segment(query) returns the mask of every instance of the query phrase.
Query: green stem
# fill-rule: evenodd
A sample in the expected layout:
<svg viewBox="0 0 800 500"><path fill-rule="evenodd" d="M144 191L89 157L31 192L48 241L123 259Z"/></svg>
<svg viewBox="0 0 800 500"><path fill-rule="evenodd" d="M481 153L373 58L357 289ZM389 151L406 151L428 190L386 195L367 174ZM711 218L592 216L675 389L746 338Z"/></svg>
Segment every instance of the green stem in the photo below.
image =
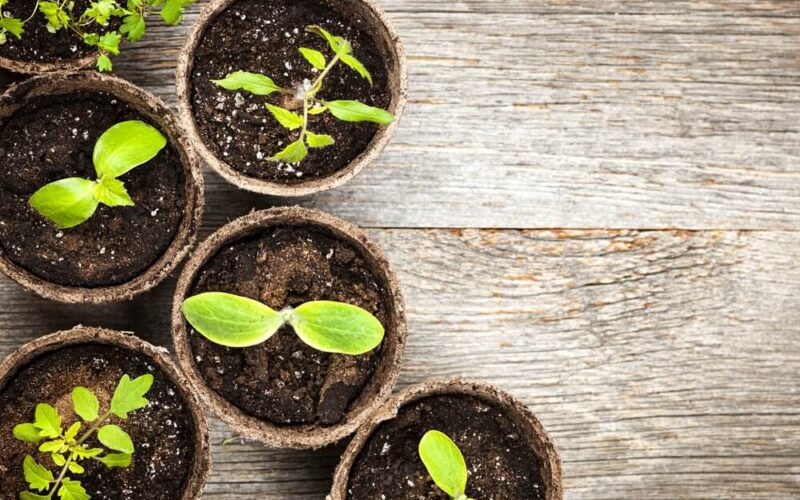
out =
<svg viewBox="0 0 800 500"><path fill-rule="evenodd" d="M307 93L307 97L312 97L321 89L321 85L324 78L328 74L335 64L339 61L341 57L341 53L337 52L334 58L330 62L317 77L311 86L311 90Z"/></svg>
<svg viewBox="0 0 800 500"><path fill-rule="evenodd" d="M76 445L82 445L93 433L97 431L100 427L111 415L111 411L109 409L101 418L97 419L93 425L76 441Z"/></svg>
<svg viewBox="0 0 800 500"><path fill-rule="evenodd" d="M51 500L58 489L65 476L69 466L74 459L74 452L71 452L67 460L54 484L52 488L49 492L46 498Z"/></svg>

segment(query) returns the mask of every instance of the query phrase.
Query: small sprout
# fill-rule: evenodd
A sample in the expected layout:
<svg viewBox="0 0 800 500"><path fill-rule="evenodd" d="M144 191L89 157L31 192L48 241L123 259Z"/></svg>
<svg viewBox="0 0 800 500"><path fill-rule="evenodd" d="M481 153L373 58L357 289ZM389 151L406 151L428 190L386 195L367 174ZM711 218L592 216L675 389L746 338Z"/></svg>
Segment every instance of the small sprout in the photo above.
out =
<svg viewBox="0 0 800 500"><path fill-rule="evenodd" d="M380 344L385 333L380 321L367 311L354 305L330 301L313 301L305 303L296 308L287 308L278 312L258 301L231 294L219 292L208 292L190 297L182 303L183 314L192 327L212 342L228 347L243 348L263 343L271 337L285 324L289 323L303 342L319 351L352 355L364 354Z"/></svg>
<svg viewBox="0 0 800 500"><path fill-rule="evenodd" d="M76 386L71 393L74 411L83 421L75 421L64 431L62 418L54 407L45 403L38 404L35 411L34 422L18 424L13 429L13 435L17 440L37 444L44 440L38 447L38 451L48 454L54 465L61 468L58 476L28 454L23 461L23 475L30 488L43 494L26 491L20 493L20 500L52 500L56 495L62 500L90 500L89 496L80 481L73 480L67 474L79 475L85 472L85 467L79 462L90 459L100 462L110 468L124 468L130 466L135 448L130 436L119 426L106 422L113 416L126 421L128 414L149 405L149 401L144 398L155 380L152 374L146 374L132 380L128 375L123 375L117 386L107 411L100 415L100 405L96 396L90 389ZM95 447L91 449L86 443L95 433L98 441L106 448ZM80 435L84 423L89 427Z"/></svg>
<svg viewBox="0 0 800 500"><path fill-rule="evenodd" d="M351 100L340 100L326 101L317 97L323 86L325 78L336 64L340 61L355 71L372 85L372 76L366 68L352 53L352 45L342 37L335 36L318 26L308 26L306 30L325 39L334 55L329 62L324 53L314 49L303 47L298 49L305 59L319 74L313 82L306 81L300 89L296 91L280 87L270 78L264 75L242 71L234 71L221 80L211 80L216 85L230 91L243 90L258 96L267 96L276 92L286 95L294 95L298 101L302 101L302 114L267 103L266 108L280 125L291 131L300 129L298 138L268 159L288 163L299 163L307 157L309 148L323 148L336 143L331 135L315 134L309 130L309 116L319 115L329 111L337 119L350 122L371 122L384 125L394 122L394 116L388 111Z"/></svg>
<svg viewBox="0 0 800 500"><path fill-rule="evenodd" d="M125 121L112 126L102 134L95 145L93 153L93 161L97 177L96 181L76 177L63 179L47 184L35 192L29 199L29 203L39 214L53 222L61 229L71 228L84 222L92 216L100 203L111 207L122 206L135 206L123 183L118 178L134 168L147 162L157 155L166 145L166 138L155 128L141 121Z"/></svg>
<svg viewBox="0 0 800 500"><path fill-rule="evenodd" d="M421 440L418 447L419 455L429 474L437 486L454 500L473 500L465 494L468 474L465 460L457 445L446 435L440 431L432 430L426 433Z"/></svg>

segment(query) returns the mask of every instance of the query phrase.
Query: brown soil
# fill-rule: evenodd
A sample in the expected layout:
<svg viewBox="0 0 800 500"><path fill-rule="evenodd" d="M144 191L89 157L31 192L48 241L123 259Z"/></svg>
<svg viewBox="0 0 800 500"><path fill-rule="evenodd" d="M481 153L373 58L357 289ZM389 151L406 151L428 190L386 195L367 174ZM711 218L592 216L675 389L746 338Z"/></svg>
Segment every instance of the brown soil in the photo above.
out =
<svg viewBox="0 0 800 500"><path fill-rule="evenodd" d="M353 400L359 395L380 362L382 346L359 357L322 353L304 344L288 325L263 344L243 349L226 348L208 341L188 326L192 351L200 373L211 388L240 409L260 419L281 425L316 424L326 426L341 422ZM259 300L276 310L314 300L333 300L356 305L370 311L386 326L388 319L389 294L370 269L369 263L354 247L319 230L292 226L277 226L225 247L204 265L190 295L211 291L228 292Z"/></svg>
<svg viewBox="0 0 800 500"><path fill-rule="evenodd" d="M438 395L412 402L401 409L397 417L383 424L374 432L353 464L347 489L347 498L353 500L374 499L397 500L450 500L449 496L435 486L418 455L418 443L428 430L438 430L445 433L459 446L467 463L469 474L466 495L481 500L540 500L545 499L539 461L530 445L521 438L523 434L503 410L474 397Z"/></svg>
<svg viewBox="0 0 800 500"><path fill-rule="evenodd" d="M32 209L26 200L40 187L52 181L73 176L96 179L91 156L94 144L102 133L113 124L130 119L147 120L127 104L108 94L95 92L77 92L69 94L33 98L0 125L0 248L11 261L48 282L69 286L95 287L121 284L131 280L146 270L166 251L180 226L186 201L184 175L178 153L169 144L151 161L120 177L137 206L131 207L108 207L102 204L89 220L74 228L60 230Z"/></svg>
<svg viewBox="0 0 800 500"><path fill-rule="evenodd" d="M39 453L34 444L18 441L12 437L12 428L19 423L33 421L36 403L48 403L56 407L64 420L65 427L78 420L72 409L70 393L75 386L84 386L94 391L101 403L101 410L106 409L117 383L124 373L134 377L147 373L154 374L155 382L146 396L150 403L146 408L130 413L127 421L112 417L111 422L120 426L131 435L136 450L130 468L109 470L101 463L90 460L83 461L86 473L72 478L80 481L92 498L122 500L172 500L180 498L192 469L194 444L193 420L187 403L177 395L179 391L154 362L133 350L95 344L83 344L63 348L38 357L18 371L15 377L0 393L0 499L18 498L18 493L27 489L22 472L22 462L29 453L40 463L56 474L60 471L47 454ZM93 446L99 445L95 437L87 442Z"/></svg>
<svg viewBox="0 0 800 500"><path fill-rule="evenodd" d="M364 30L366 20L356 15L338 13L321 0L240 0L213 20L197 46L191 78L191 102L196 123L203 141L222 161L248 176L291 184L328 176L345 167L366 149L378 129L376 124L341 122L328 113L311 117L309 131L334 136L336 143L326 148L312 149L306 159L296 166L266 160L298 138L298 131L289 131L280 126L264 107L265 101L295 110L303 104L293 98L274 94L268 97L254 96L244 91L232 92L216 86L210 80L223 78L232 71L241 70L265 74L283 88L298 88L305 79L313 80L317 74L299 52L298 47L307 47L322 51L330 61L331 50L320 36L305 31L306 26L316 24L353 43L354 54L373 75L374 86L343 64L338 63L328 75L319 97L323 99L354 99L386 110L391 101L386 63L376 41Z"/></svg>

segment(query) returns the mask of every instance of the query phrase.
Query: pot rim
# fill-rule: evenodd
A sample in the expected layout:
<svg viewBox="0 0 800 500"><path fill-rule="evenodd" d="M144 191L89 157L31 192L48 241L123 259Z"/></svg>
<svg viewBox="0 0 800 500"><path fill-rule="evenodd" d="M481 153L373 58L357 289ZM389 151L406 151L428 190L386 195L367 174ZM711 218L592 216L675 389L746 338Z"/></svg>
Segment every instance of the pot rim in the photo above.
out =
<svg viewBox="0 0 800 500"><path fill-rule="evenodd" d="M327 176L296 184L287 184L246 175L238 171L217 156L205 143L196 125L191 103L191 76L196 49L203 35L210 24L217 16L239 0L212 0L204 9L190 30L179 56L176 72L176 83L178 110L178 118L204 161L217 173L227 181L242 189L262 194L283 197L298 197L329 190L344 184L356 176L380 154L393 136L406 107L408 91L408 76L407 59L404 47L396 30L386 14L376 0L352 0L365 6L379 30L383 33L390 51L397 62L394 71L389 70L389 89L393 96L389 110L396 116L394 122L385 126L381 126L365 149L345 167Z"/></svg>
<svg viewBox="0 0 800 500"><path fill-rule="evenodd" d="M193 500L201 496L211 468L211 460L208 423L200 400L188 389L185 377L170 358L166 348L155 346L137 337L134 333L79 325L71 329L59 331L37 338L21 346L0 363L0 390L17 375L18 371L33 360L44 354L77 344L105 344L137 351L152 359L166 376L176 387L188 406L194 422L194 445L195 459L182 496L180 500Z"/></svg>
<svg viewBox="0 0 800 500"><path fill-rule="evenodd" d="M97 58L97 54L91 53L78 58L65 59L51 62L31 61L26 61L0 56L0 68L14 72L29 75L34 75L65 71L76 71L87 67L95 62Z"/></svg>
<svg viewBox="0 0 800 500"><path fill-rule="evenodd" d="M422 383L406 388L374 412L358 431L347 447L335 471L332 490L325 500L346 500L346 490L349 483L351 468L369 439L381 424L396 417L402 407L419 400L438 395L466 395L478 398L489 404L500 407L514 420L516 424L527 431L529 441L533 441L535 445L533 449L540 461L543 480L546 489L545 500L563 500L563 476L560 457L557 448L539 420L528 407L508 393L485 382L466 379L432 379Z"/></svg>
<svg viewBox="0 0 800 500"><path fill-rule="evenodd" d="M47 299L68 303L82 303L101 304L128 300L151 289L165 279L178 265L194 244L201 221L204 203L204 183L197 156L192 149L189 141L176 119L161 100L145 90L119 78L94 72L59 72L36 76L10 86L0 97L0 115L12 114L32 96L58 94L62 90L105 91L125 102L152 122L168 137L169 142L179 155L184 177L185 203L182 220L171 243L158 259L143 272L123 284L95 287L68 286L49 282L10 260L0 248L0 271L27 289Z"/></svg>

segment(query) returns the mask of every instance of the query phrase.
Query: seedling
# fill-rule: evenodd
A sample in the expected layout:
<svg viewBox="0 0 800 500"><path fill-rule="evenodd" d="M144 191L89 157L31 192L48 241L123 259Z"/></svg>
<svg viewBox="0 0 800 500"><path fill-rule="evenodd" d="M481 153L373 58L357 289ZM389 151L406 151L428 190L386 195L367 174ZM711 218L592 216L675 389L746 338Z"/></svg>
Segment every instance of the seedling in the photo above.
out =
<svg viewBox="0 0 800 500"><path fill-rule="evenodd" d="M97 177L96 181L78 177L65 178L48 184L36 191L29 199L29 203L39 214L53 222L62 229L76 226L91 218L100 203L110 207L135 205L119 177L136 167L150 161L166 144L166 138L155 128L141 121L127 121L116 124L104 132L96 143L93 152L93 161Z"/></svg>
<svg viewBox="0 0 800 500"><path fill-rule="evenodd" d="M151 12L159 11L161 18L169 25L176 25L181 21L184 8L195 0L129 0L123 5L116 0L93 0L83 13L75 11L75 2L70 0L38 1L32 13L25 20L8 16L1 10L10 0L0 0L0 46L8 41L8 33L21 40L25 31L25 25L39 13L47 19L47 28L52 34L62 30L71 31L85 44L96 48L98 52L97 67L99 71L112 71L112 65L110 56L119 54L119 46L124 36L127 41L136 42L144 36L146 28L146 18ZM120 25L119 29L108 29L112 20L116 20L115 25Z"/></svg>
<svg viewBox="0 0 800 500"><path fill-rule="evenodd" d="M77 421L64 430L62 417L53 406L42 402L36 406L34 422L16 425L13 429L13 436L21 441L40 444L38 448L40 452L49 454L50 461L61 470L56 476L47 466L36 461L30 454L23 460L23 474L31 489L40 492L25 491L20 493L20 500L52 500L56 494L63 500L89 500L90 496L80 482L72 479L68 474L79 475L84 473L85 469L81 462L87 460L99 461L109 468L127 468L131 463L135 447L130 436L119 426L107 423L112 416L126 421L128 414L149 405L149 401L144 397L152 386L154 377L148 373L132 380L127 374L122 376L114 392L107 411L101 414L99 401L92 391L84 387L75 387L71 395L74 411L83 422ZM103 447L89 447L86 441L95 436ZM84 423L90 427L85 432L79 434Z"/></svg>
<svg viewBox="0 0 800 500"><path fill-rule="evenodd" d="M313 301L305 303L296 308L286 308L278 312L258 301L231 294L219 292L206 292L188 298L182 303L183 314L192 327L212 342L229 347L239 348L257 345L269 339L285 324L290 324L302 341L319 351L352 355L360 355L377 347L383 339L384 329L380 322L366 310L353 305L330 301Z"/></svg>
<svg viewBox="0 0 800 500"><path fill-rule="evenodd" d="M309 115L319 115L328 111L337 119L349 122L371 122L379 124L388 124L394 121L394 116L386 110L370 106L354 100L337 100L327 101L316 97L323 87L325 77L340 60L372 84L372 76L362 63L353 56L351 43L341 37L332 35L321 27L313 25L306 27L307 31L317 34L325 39L333 52L333 57L328 63L323 52L308 48L299 48L300 52L318 74L314 80L305 79L299 88L289 89L278 86L270 77L262 74L239 71L232 72L221 80L211 80L217 85L228 90L243 90L258 96L268 96L276 92L293 97L302 104L302 114L268 103L264 105L280 125L291 131L300 129L298 139L268 159L288 163L300 163L308 154L308 148L322 148L335 144L335 140L331 135L314 133L309 130Z"/></svg>
<svg viewBox="0 0 800 500"><path fill-rule="evenodd" d="M467 469L465 459L456 444L446 435L439 431L431 430L424 435L419 444L419 455L429 474L437 486L454 500L473 500L465 494L467 482Z"/></svg>

